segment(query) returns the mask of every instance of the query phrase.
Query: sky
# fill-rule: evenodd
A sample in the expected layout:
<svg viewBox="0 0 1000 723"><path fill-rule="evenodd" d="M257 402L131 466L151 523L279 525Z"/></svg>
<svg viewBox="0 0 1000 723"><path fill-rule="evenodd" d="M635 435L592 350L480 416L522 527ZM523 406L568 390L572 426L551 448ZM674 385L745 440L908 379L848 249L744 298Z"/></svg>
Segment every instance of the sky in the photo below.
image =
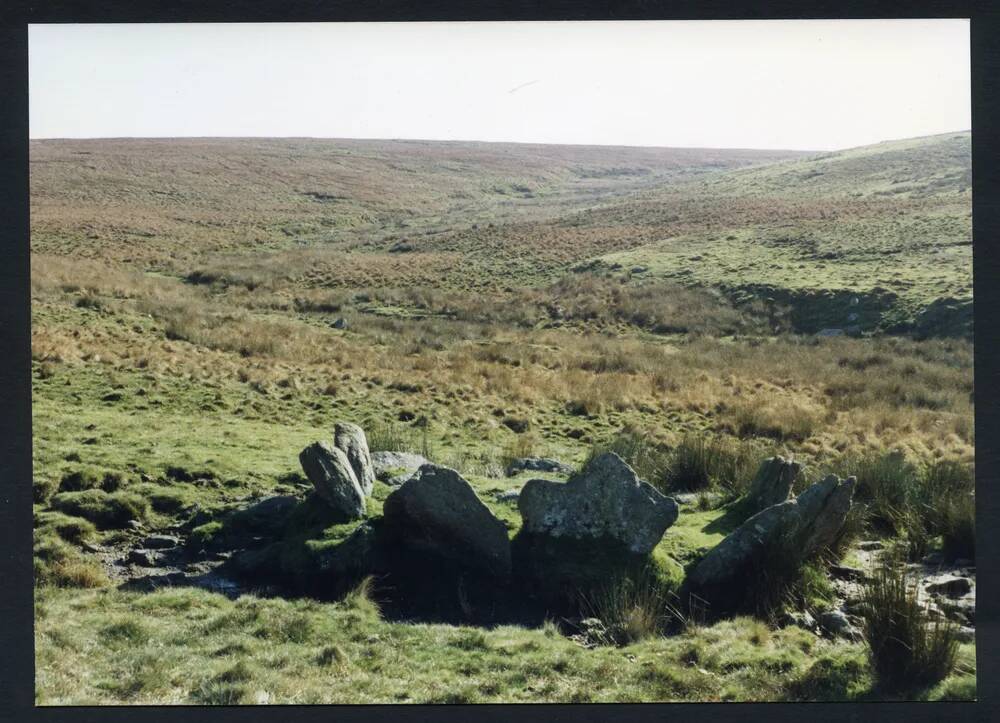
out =
<svg viewBox="0 0 1000 723"><path fill-rule="evenodd" d="M971 128L969 29L967 20L777 20L773 21L705 21L32 25L29 29L30 134L34 138L230 136L429 139L651 146L828 150Z"/></svg>

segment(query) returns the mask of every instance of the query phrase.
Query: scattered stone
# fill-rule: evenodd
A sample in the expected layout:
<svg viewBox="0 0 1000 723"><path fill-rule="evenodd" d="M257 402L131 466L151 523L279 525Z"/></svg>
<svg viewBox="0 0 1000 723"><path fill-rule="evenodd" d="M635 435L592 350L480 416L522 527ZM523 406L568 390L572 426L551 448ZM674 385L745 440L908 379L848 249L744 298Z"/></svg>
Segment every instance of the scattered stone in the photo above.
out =
<svg viewBox="0 0 1000 723"><path fill-rule="evenodd" d="M813 616L808 611L798 612L784 613L779 620L780 627L796 626L811 632L817 632L819 626Z"/></svg>
<svg viewBox="0 0 1000 723"><path fill-rule="evenodd" d="M933 578L926 586L927 592L931 594L942 594L952 597L961 597L972 591L972 582L968 578L955 576L944 576L939 578Z"/></svg>
<svg viewBox="0 0 1000 723"><path fill-rule="evenodd" d="M723 494L709 491L702 491L700 492L692 492L674 493L670 496L676 501L678 505L684 506L693 505L699 506L704 505L703 509L714 509L723 499Z"/></svg>
<svg viewBox="0 0 1000 723"><path fill-rule="evenodd" d="M430 461L418 454L405 452L379 451L371 453L372 464L376 478L388 484L401 484L423 465Z"/></svg>
<svg viewBox="0 0 1000 723"><path fill-rule="evenodd" d="M822 630L834 637L842 637L855 642L861 640L861 633L854 626L843 612L839 610L830 610L820 614L817 621Z"/></svg>
<svg viewBox="0 0 1000 723"><path fill-rule="evenodd" d="M307 477L314 486L317 494L335 510L349 519L357 519L363 517L365 510L365 496L346 454L340 449L326 442L315 442L304 449L299 456L301 465Z"/></svg>
<svg viewBox="0 0 1000 723"><path fill-rule="evenodd" d="M747 494L747 500L752 509L759 511L786 501L789 497L795 480L802 468L800 464L791 460L786 460L780 456L775 456L764 461L759 468Z"/></svg>
<svg viewBox="0 0 1000 723"><path fill-rule="evenodd" d="M530 422L528 419L515 417L506 417L501 420L501 423L512 431L519 434L527 432L530 427Z"/></svg>
<svg viewBox="0 0 1000 723"><path fill-rule="evenodd" d="M832 577L836 579L858 582L864 580L866 576L863 570L845 565L831 565L829 571Z"/></svg>
<svg viewBox="0 0 1000 723"><path fill-rule="evenodd" d="M971 596L958 598L940 597L936 600L938 606L948 619L958 622L962 624L974 624L975 620L975 599Z"/></svg>
<svg viewBox="0 0 1000 723"><path fill-rule="evenodd" d="M573 472L573 467L553 459L532 457L534 458L521 458L513 460L508 466L506 470L506 476L514 476L525 471L543 472L568 475Z"/></svg>
<svg viewBox="0 0 1000 723"><path fill-rule="evenodd" d="M170 535L158 534L154 534L147 537L143 542L143 546L147 549L166 549L176 547L180 542L179 538Z"/></svg>
<svg viewBox="0 0 1000 723"><path fill-rule="evenodd" d="M261 500L249 506L241 511L241 515L254 521L265 522L287 514L300 500L294 495L276 495Z"/></svg>
<svg viewBox="0 0 1000 723"><path fill-rule="evenodd" d="M335 425L334 434L334 445L345 453L347 458L364 495L370 496L375 478L372 460L364 431L357 425L346 422L339 422Z"/></svg>
<svg viewBox="0 0 1000 723"><path fill-rule="evenodd" d="M862 541L857 544L858 549L864 551L878 551L884 549L884 546L882 542L877 540L871 541Z"/></svg>
<svg viewBox="0 0 1000 723"><path fill-rule="evenodd" d="M144 524L140 521L135 519L131 519L126 522L125 527L132 530L139 531L144 530Z"/></svg>
<svg viewBox="0 0 1000 723"><path fill-rule="evenodd" d="M405 547L415 551L425 552L454 561L464 566L506 576L511 572L510 546L506 526L482 503L469 483L454 470L431 464L425 464L399 488L391 493L384 501L384 523L389 533L396 536Z"/></svg>
<svg viewBox="0 0 1000 723"><path fill-rule="evenodd" d="M102 551L102 548L95 544L88 541L84 541L81 546L84 551L92 553L97 553Z"/></svg>
<svg viewBox="0 0 1000 723"><path fill-rule="evenodd" d="M129 562L144 567L155 567L159 561L160 557L160 553L152 550L144 549L134 549L129 552L128 559Z"/></svg>
<svg viewBox="0 0 1000 723"><path fill-rule="evenodd" d="M348 325L346 319L342 318L338 318L331 323L330 326L335 329L342 330L347 329Z"/></svg>
<svg viewBox="0 0 1000 723"><path fill-rule="evenodd" d="M513 489L496 493L495 498L497 501L502 502L517 501L520 496L520 490L513 490Z"/></svg>
<svg viewBox="0 0 1000 723"><path fill-rule="evenodd" d="M685 605L696 603L709 606L707 612L718 614L740 611L746 602L746 594L753 578L764 567L773 563L765 558L774 551L783 556L782 565L792 567L831 544L842 527L851 506L855 481L853 477L843 481L831 474L826 479L811 486L797 497L766 509L752 516L703 557L685 579L680 592L681 601Z"/></svg>
<svg viewBox="0 0 1000 723"><path fill-rule="evenodd" d="M616 454L608 452L600 455L591 461L583 471L565 483L539 479L529 480L522 489L518 502L523 521L522 529L527 533L569 538L597 540L609 537L620 541L631 553L648 554L661 539L665 531L678 517L678 507L675 501L639 479L631 468Z"/></svg>
<svg viewBox="0 0 1000 723"><path fill-rule="evenodd" d="M960 643L975 643L976 633L974 628L966 626L959 626L956 631L956 637Z"/></svg>

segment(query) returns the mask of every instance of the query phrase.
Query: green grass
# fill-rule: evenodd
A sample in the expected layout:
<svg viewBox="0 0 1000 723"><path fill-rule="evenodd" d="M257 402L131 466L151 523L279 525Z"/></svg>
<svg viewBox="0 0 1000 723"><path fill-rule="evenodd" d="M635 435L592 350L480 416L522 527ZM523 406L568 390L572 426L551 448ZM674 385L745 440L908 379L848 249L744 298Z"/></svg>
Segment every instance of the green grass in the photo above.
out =
<svg viewBox="0 0 1000 723"><path fill-rule="evenodd" d="M732 700L776 700L799 699L862 700L872 698L872 681L861 645L825 642L795 627L771 632L750 619L739 619L669 637L654 637L623 647L586 650L548 628L532 629L504 626L490 630L435 625L388 623L356 605L244 598L234 601L199 590L165 590L144 595L109 590L74 594L47 587L38 594L38 704L63 704L238 702L321 703L426 702L452 700L474 702ZM937 694L968 688L969 672L954 675ZM83 664L90 675L77 675ZM72 617L73 627L61 622Z"/></svg>

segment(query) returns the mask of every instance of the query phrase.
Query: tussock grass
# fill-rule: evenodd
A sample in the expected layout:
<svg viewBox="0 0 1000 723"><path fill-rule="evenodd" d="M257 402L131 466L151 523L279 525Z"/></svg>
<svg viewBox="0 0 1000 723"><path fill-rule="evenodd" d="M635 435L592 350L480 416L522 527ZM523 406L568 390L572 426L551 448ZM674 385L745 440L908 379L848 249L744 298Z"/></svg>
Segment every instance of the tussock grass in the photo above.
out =
<svg viewBox="0 0 1000 723"><path fill-rule="evenodd" d="M378 603L375 598L375 578L372 576L367 576L360 581L352 590L348 592L343 601L343 605L347 608L366 615L377 618L382 614Z"/></svg>
<svg viewBox="0 0 1000 723"><path fill-rule="evenodd" d="M688 435L682 439L673 452L666 481L668 489L697 491L714 488L725 490L730 498L741 496L748 488L758 467L766 455L761 447L754 444L718 437Z"/></svg>
<svg viewBox="0 0 1000 723"><path fill-rule="evenodd" d="M875 571L863 589L863 599L860 613L864 623L864 633L871 663L880 684L891 690L923 687L943 680L954 668L958 651L954 623L938 620L930 622L918 600L916 587L908 581L902 568L885 566Z"/></svg>
<svg viewBox="0 0 1000 723"><path fill-rule="evenodd" d="M145 520L149 514L149 505L147 501L134 493L124 492L107 493L102 490L93 489L77 492L62 492L53 497L51 503L53 508L66 514L81 517L104 529L122 528L130 520Z"/></svg>

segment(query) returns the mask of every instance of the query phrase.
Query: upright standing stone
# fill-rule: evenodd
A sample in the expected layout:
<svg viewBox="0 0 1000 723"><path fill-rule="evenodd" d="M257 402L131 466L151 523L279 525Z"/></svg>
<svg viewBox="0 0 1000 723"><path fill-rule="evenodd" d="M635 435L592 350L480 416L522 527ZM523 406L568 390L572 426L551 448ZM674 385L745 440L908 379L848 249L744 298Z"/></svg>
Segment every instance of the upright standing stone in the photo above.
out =
<svg viewBox="0 0 1000 723"><path fill-rule="evenodd" d="M789 498L794 483L801 469L801 464L790 460L786 461L782 456L775 456L764 461L759 468L747 495L747 501L756 512L783 502Z"/></svg>
<svg viewBox="0 0 1000 723"><path fill-rule="evenodd" d="M349 519L358 519L364 516L365 508L365 496L346 454L340 449L326 442L315 442L302 450L299 457L302 468L319 496L335 510Z"/></svg>
<svg viewBox="0 0 1000 723"><path fill-rule="evenodd" d="M335 424L334 435L334 445L345 453L357 480L363 492L367 496L371 494L375 478L375 474L369 449L364 431L357 425L346 422L339 422Z"/></svg>

